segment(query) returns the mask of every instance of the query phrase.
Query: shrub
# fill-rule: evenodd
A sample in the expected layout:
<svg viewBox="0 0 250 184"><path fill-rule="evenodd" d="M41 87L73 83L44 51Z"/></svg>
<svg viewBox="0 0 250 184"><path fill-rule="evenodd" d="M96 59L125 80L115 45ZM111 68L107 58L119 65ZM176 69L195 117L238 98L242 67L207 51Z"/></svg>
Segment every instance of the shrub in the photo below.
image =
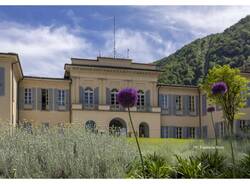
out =
<svg viewBox="0 0 250 184"><path fill-rule="evenodd" d="M133 160L135 154L135 150L132 146L128 144L126 138L109 136L108 134L97 134L86 132L84 128L74 127L64 129L63 133L56 128L50 128L46 133L40 129L33 129L32 134L18 129L12 137L11 135L2 133L0 139L0 177L3 178L122 178L126 176L126 165Z"/></svg>
<svg viewBox="0 0 250 184"><path fill-rule="evenodd" d="M240 178L250 178L250 151L246 154L244 154L243 158L239 161L238 170L239 170L238 174Z"/></svg>
<svg viewBox="0 0 250 184"><path fill-rule="evenodd" d="M196 156L190 156L189 158L185 159L182 158L178 156L176 156L177 160L176 173L176 177L179 178L220 178L224 176L224 172L227 168L227 165L225 161L226 157L223 157L225 156L219 154L218 151L214 151L216 152L208 152L210 153L202 152L200 155Z"/></svg>
<svg viewBox="0 0 250 184"><path fill-rule="evenodd" d="M144 157L144 162L145 172L146 178L169 178L172 172L172 169L168 164L165 158L154 153L155 154L149 154L145 156ZM143 170L141 165L138 159L135 159L128 167L127 176L130 178L143 178Z"/></svg>

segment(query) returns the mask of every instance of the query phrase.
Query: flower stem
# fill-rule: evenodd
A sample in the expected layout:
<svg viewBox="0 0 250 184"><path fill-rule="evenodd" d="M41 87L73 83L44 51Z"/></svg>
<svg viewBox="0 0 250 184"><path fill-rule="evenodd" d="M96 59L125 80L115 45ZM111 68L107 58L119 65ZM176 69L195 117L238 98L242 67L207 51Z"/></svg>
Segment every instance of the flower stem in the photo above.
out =
<svg viewBox="0 0 250 184"><path fill-rule="evenodd" d="M130 121L132 128L136 141L136 142L138 149L139 153L142 166L143 172L143 178L145 178L145 171L143 159L139 143L135 130L133 124L130 111L130 109L128 106L128 110Z"/></svg>
<svg viewBox="0 0 250 184"><path fill-rule="evenodd" d="M218 143L216 129L215 128L213 116L211 111L211 118L214 131L216 144L216 151L217 149Z"/></svg>

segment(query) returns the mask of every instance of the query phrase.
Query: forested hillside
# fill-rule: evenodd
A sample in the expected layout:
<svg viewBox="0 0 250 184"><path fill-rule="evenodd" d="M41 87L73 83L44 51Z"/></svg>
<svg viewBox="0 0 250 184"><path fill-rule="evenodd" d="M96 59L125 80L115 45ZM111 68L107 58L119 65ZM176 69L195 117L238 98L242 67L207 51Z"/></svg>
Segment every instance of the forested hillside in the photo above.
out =
<svg viewBox="0 0 250 184"><path fill-rule="evenodd" d="M174 84L197 85L201 80L207 73L209 68L210 68L216 64L222 65L227 64L231 65L233 67L241 67L243 64L250 63L250 15L240 20L240 21L236 24L227 29L223 33L213 34L208 36L201 39L198 39L185 46L171 55L160 60L156 62L164 71L160 77L158 82L170 84Z"/></svg>

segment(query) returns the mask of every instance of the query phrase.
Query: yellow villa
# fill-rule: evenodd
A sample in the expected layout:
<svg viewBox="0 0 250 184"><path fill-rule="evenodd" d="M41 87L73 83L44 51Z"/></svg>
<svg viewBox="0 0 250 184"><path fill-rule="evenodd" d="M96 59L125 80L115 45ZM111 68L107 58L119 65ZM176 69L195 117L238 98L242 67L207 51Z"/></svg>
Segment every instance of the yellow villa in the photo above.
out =
<svg viewBox="0 0 250 184"><path fill-rule="evenodd" d="M132 87L138 89L138 101L137 106L131 109L136 131L140 137L184 138L211 138L215 136L211 122L210 115L206 113L208 103L205 94L197 86L169 85L157 83L158 77L161 72L156 65L136 63L129 59L99 57L95 60L88 59L72 58L70 64L65 64L65 73L63 78L50 78L30 76L24 76L22 70L18 55L13 53L0 53L0 118L2 122L10 122L13 126L20 125L25 121L25 126L31 128L34 126L40 126L46 128L53 126L60 126L66 124L81 123L83 128L89 128L94 129L99 132L107 132L112 128L119 128L120 135L131 135L131 129L127 110L121 107L117 102L116 95L119 90L125 87ZM244 133L244 128L250 125L250 101L248 98L248 107L241 110L245 113L240 119L235 122L235 131L240 134ZM217 107L214 114L216 130L220 136L224 135L225 128L223 123L222 112ZM250 73L242 72L243 75L250 79Z"/></svg>

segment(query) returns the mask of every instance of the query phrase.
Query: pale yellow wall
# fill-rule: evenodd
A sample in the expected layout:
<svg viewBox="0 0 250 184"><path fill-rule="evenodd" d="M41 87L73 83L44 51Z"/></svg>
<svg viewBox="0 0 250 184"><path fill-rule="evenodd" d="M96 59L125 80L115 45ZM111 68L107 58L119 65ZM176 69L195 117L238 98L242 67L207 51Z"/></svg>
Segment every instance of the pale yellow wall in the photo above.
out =
<svg viewBox="0 0 250 184"><path fill-rule="evenodd" d="M96 122L97 129L100 131L108 131L110 121L115 118L120 118L124 120L125 121L128 128L128 132L132 132L132 130L129 119L128 112L121 112L101 111L94 111L88 110L90 111L84 110L73 110L72 113L73 120L72 123L81 123L84 128L85 124L88 120L92 120ZM139 132L139 124L142 122L146 122L149 126L150 132L150 137L160 137L160 114L158 113L150 113L136 112L132 112L132 118L136 131Z"/></svg>
<svg viewBox="0 0 250 184"><path fill-rule="evenodd" d="M35 125L38 125L42 123L50 123L50 125L54 125L60 123L70 123L70 112L68 111L44 111L38 110L38 108L34 109L36 110L19 110L20 121L24 121L25 120ZM44 89L51 88L70 90L70 81L60 80L39 79L32 79L28 78L20 82L20 88L46 88Z"/></svg>
<svg viewBox="0 0 250 184"><path fill-rule="evenodd" d="M1 123L9 123L12 121L12 117L11 96L11 62L7 61L10 59L2 57L4 58L1 58L0 56L0 67L4 67L5 69L5 94L4 96L0 96L0 105L1 103L0 110L0 115Z"/></svg>
<svg viewBox="0 0 250 184"><path fill-rule="evenodd" d="M121 89L127 87L132 87L143 90L145 92L150 89L150 100L152 106L158 106L157 97L157 81L158 73L154 73L150 75L149 73L145 72L128 71L122 70L101 69L97 69L81 68L83 69L76 68L76 69L70 69L72 81L72 94L72 103L79 104L79 86L90 87L94 88L99 86L99 100L101 104L106 104L106 88L110 88L110 89L114 88Z"/></svg>

